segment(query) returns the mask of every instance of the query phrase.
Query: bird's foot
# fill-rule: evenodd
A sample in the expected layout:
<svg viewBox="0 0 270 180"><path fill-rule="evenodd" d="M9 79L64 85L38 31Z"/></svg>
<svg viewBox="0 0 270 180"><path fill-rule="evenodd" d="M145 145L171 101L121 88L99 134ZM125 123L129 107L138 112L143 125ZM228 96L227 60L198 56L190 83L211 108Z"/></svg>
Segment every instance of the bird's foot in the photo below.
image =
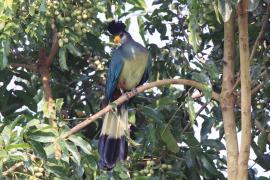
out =
<svg viewBox="0 0 270 180"><path fill-rule="evenodd" d="M132 88L130 92L128 92L124 93L128 100L132 97L130 96L133 96L137 94L138 92L136 88Z"/></svg>
<svg viewBox="0 0 270 180"><path fill-rule="evenodd" d="M132 88L131 90L132 94L138 94L137 88Z"/></svg>

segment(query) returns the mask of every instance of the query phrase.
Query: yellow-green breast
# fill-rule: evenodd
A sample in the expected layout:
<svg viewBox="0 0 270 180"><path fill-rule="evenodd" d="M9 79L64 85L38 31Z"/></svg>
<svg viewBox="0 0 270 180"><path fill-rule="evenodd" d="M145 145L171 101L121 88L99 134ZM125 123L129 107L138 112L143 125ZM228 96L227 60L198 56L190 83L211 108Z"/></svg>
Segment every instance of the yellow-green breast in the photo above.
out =
<svg viewBox="0 0 270 180"><path fill-rule="evenodd" d="M124 90L130 90L138 85L141 80L144 73L146 69L148 59L148 55L143 53L139 54L133 56L135 57L128 59L127 58L124 62L121 74L120 75L118 81L118 88L120 88Z"/></svg>

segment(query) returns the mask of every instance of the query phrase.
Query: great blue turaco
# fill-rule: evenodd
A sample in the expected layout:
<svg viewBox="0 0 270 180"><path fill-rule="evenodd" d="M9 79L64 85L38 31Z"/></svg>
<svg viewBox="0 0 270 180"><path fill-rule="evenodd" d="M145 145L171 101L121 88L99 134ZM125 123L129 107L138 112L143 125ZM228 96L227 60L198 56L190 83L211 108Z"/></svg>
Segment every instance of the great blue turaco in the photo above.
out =
<svg viewBox="0 0 270 180"><path fill-rule="evenodd" d="M117 99L126 91L133 90L138 86L146 82L149 76L151 69L151 58L149 53L145 47L133 40L130 34L125 30L126 28L125 24L120 21L113 21L108 24L107 28L108 30L114 38L114 43L120 45L112 54L112 58L108 68L105 92L105 99L103 102L103 106ZM127 156L128 144L126 139L126 135L129 135L127 102L118 107L113 111L107 113L104 118L101 132L98 145L98 150L100 155L99 166L101 169L110 170L114 167L117 161L119 161L123 163Z"/></svg>

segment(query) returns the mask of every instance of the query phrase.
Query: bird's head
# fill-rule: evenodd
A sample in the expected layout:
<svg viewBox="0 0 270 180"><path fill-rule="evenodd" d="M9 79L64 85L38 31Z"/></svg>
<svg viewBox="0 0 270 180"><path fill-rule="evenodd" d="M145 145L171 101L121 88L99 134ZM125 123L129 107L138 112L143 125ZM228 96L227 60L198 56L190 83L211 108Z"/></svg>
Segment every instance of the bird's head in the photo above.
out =
<svg viewBox="0 0 270 180"><path fill-rule="evenodd" d="M114 43L116 44L120 44L121 42L121 44L125 43L130 35L126 32L125 27L126 29L126 25L120 21L117 22L114 20L109 23L107 28L110 33L114 36Z"/></svg>

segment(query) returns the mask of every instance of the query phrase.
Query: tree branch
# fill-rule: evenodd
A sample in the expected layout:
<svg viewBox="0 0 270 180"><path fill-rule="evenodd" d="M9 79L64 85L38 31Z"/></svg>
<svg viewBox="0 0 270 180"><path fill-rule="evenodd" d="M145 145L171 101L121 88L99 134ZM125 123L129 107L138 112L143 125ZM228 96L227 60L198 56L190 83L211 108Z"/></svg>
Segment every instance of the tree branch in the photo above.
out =
<svg viewBox="0 0 270 180"><path fill-rule="evenodd" d="M265 84L261 83L259 84L252 89L251 91L251 95L253 95L259 91L259 90L265 86L263 85Z"/></svg>
<svg viewBox="0 0 270 180"><path fill-rule="evenodd" d="M160 80L143 85L136 88L136 91L127 92L127 93L123 95L113 102L113 104L118 105L122 104L123 103L138 94L154 87L156 87L164 85L175 84L179 84L191 86L197 88L195 89L203 90L205 85L201 83L192 80L182 79L166 79L164 80ZM73 134L77 132L88 125L89 124L93 122L100 117L101 117L106 113L110 111L113 107L110 104L92 116L88 118L84 121L77 125L67 132L60 137L62 138L66 138ZM212 92L212 99L213 99L219 102L220 97L218 93L214 92ZM128 96L130 98L127 98L127 94Z"/></svg>
<svg viewBox="0 0 270 180"><path fill-rule="evenodd" d="M59 47L58 40L57 32L53 32L52 46L50 52L50 53L46 61L46 65L49 66L51 65L55 56L58 51Z"/></svg>
<svg viewBox="0 0 270 180"><path fill-rule="evenodd" d="M235 96L233 92L237 86L241 78L238 76L236 81L234 84L235 64L235 12L233 11L230 18L227 22L224 22L224 60L223 69L222 84L222 88L220 102L221 107L224 126L227 157L228 180L236 180L237 176L237 171L238 151L238 146L234 110ZM227 2L231 3L230 1Z"/></svg>
<svg viewBox="0 0 270 180"><path fill-rule="evenodd" d="M256 55L256 50L260 42L263 37L268 23L268 19L270 10L270 5L269 3L266 10L266 14L263 16L262 23L263 21L261 29L258 35L254 44L250 55L249 59L250 63L254 57L255 53Z"/></svg>
<svg viewBox="0 0 270 180"><path fill-rule="evenodd" d="M241 138L240 151L238 161L238 167L237 180L244 180L248 179L248 162L250 153L251 137L251 89L250 66L249 54L248 27L248 14L249 0L243 0L238 3L237 11L238 13L239 41L240 57L241 86Z"/></svg>
<svg viewBox="0 0 270 180"><path fill-rule="evenodd" d="M7 176L13 172L18 168L24 165L25 164L21 161L22 162L19 162L10 167L10 168L2 173L3 176Z"/></svg>
<svg viewBox="0 0 270 180"><path fill-rule="evenodd" d="M37 73L38 69L37 65L35 64L23 64L13 63L8 65L10 66L8 67L13 68L18 68L19 67L24 68L28 70L33 73Z"/></svg>

